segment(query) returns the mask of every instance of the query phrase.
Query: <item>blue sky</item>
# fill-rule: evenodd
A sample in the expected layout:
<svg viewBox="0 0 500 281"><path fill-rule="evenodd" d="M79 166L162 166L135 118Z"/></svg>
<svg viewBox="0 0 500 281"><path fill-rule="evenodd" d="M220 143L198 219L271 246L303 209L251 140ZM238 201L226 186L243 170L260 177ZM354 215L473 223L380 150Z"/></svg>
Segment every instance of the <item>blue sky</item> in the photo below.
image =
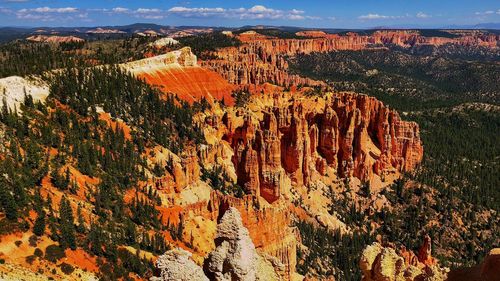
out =
<svg viewBox="0 0 500 281"><path fill-rule="evenodd" d="M308 27L353 28L388 26L438 27L454 25L468 25L480 23L500 22L500 0L494 0L385 0L309 0L305 1L291 0L270 1L242 0L221 1L217 0L156 0L129 1L107 0L87 0L83 1L69 0L0 0L0 26L80 26L121 25L139 22L146 22L169 25L239 26L264 24L269 25L283 25Z"/></svg>

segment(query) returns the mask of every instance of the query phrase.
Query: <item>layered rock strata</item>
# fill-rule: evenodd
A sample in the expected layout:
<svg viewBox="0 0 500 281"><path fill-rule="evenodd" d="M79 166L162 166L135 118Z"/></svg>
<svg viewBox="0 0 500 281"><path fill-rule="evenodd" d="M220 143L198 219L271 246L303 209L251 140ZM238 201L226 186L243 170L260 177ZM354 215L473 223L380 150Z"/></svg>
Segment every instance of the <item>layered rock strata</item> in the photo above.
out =
<svg viewBox="0 0 500 281"><path fill-rule="evenodd" d="M217 73L197 65L197 58L191 51L189 47L184 48L162 55L122 64L124 68L149 84L157 87L166 94L174 94L182 100L191 103L205 99L211 103L215 100L223 100L230 105L234 102L231 95L233 87Z"/></svg>
<svg viewBox="0 0 500 281"><path fill-rule="evenodd" d="M204 61L203 65L221 74L225 79L234 84L247 85L263 84L268 82L282 86L303 85L315 86L322 85L322 82L302 77L289 73L286 57L315 52L328 52L342 50L359 50L396 45L406 48L418 45L427 45L438 46L446 44L455 44L465 46L482 46L492 48L499 48L500 36L492 34L470 34L455 38L435 37L428 37L420 35L417 31L407 31L377 31L370 35L359 35L355 33L349 33L345 35L329 34L311 31L298 33L299 36L305 36L304 39L279 39L261 35L255 32L242 34L237 37L245 44L239 47L223 48L214 53L215 59Z"/></svg>

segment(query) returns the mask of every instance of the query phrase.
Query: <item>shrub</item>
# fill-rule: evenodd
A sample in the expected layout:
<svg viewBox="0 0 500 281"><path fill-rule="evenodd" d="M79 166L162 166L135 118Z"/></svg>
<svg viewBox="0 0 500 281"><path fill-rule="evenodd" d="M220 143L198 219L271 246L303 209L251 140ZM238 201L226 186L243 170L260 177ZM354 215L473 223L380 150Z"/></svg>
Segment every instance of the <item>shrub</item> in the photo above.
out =
<svg viewBox="0 0 500 281"><path fill-rule="evenodd" d="M45 253L45 259L49 260L47 261L55 262L60 259L64 257L65 257L65 255L64 250L60 247L56 245L50 245L46 248Z"/></svg>
<svg viewBox="0 0 500 281"><path fill-rule="evenodd" d="M35 255L29 255L31 256L27 256L25 259L27 263L31 265L34 261L35 261L36 257Z"/></svg>
<svg viewBox="0 0 500 281"><path fill-rule="evenodd" d="M34 255L38 257L42 257L43 255L43 251L41 249L37 248L36 248L34 252Z"/></svg>
<svg viewBox="0 0 500 281"><path fill-rule="evenodd" d="M74 272L74 267L66 263L62 263L60 266L62 272L66 274L67 275L68 275Z"/></svg>
<svg viewBox="0 0 500 281"><path fill-rule="evenodd" d="M37 238L35 235L33 235L29 237L29 245L32 247L36 247L38 239Z"/></svg>

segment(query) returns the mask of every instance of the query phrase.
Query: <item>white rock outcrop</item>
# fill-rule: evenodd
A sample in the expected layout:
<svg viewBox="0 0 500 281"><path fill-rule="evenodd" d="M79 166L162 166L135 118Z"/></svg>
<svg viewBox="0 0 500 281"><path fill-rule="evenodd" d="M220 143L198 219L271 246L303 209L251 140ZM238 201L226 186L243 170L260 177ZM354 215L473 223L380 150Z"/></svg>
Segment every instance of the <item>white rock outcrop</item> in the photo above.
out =
<svg viewBox="0 0 500 281"><path fill-rule="evenodd" d="M167 37L156 40L149 45L157 48L161 48L167 46L173 46L178 44L180 43L176 40L170 37Z"/></svg>
<svg viewBox="0 0 500 281"><path fill-rule="evenodd" d="M222 281L240 281L269 280L279 280L270 262L263 258L258 254L246 228L243 226L241 216L238 210L234 208L229 208L225 213L219 223L215 240L216 248L209 256L205 262L205 268L211 280Z"/></svg>
<svg viewBox="0 0 500 281"><path fill-rule="evenodd" d="M182 281L186 280L191 281L205 280L226 281L277 281L283 279L276 273L276 269L283 265L273 263L272 257L262 256L258 254L246 228L243 225L240 213L237 209L231 207L225 213L218 224L215 239L216 248L210 253L204 263L204 267L205 273L191 258L191 253L181 249L170 250L158 258L157 263L157 267L161 272L161 277L152 277L150 281L162 281L171 280Z"/></svg>
<svg viewBox="0 0 500 281"><path fill-rule="evenodd" d="M149 279L152 281L208 281L209 279L205 276L201 267L199 266L190 258L192 254L182 249L178 248L176 249L170 250L158 258L157 263L157 267L161 272L161 277L153 277Z"/></svg>
<svg viewBox="0 0 500 281"><path fill-rule="evenodd" d="M181 69L184 67L197 67L197 57L191 51L191 47L185 47L178 50L173 51L165 54L143 59L130 62L122 64L120 66L135 75L139 73L151 73L157 71L167 71L174 68Z"/></svg>
<svg viewBox="0 0 500 281"><path fill-rule="evenodd" d="M0 106L2 106L2 102L6 101L8 107L13 111L15 107L19 111L20 106L24 101L25 95L31 95L34 101L45 101L45 100L49 94L49 87L47 83L42 80L38 78L31 77L25 78L18 76L9 76L11 77L0 78Z"/></svg>

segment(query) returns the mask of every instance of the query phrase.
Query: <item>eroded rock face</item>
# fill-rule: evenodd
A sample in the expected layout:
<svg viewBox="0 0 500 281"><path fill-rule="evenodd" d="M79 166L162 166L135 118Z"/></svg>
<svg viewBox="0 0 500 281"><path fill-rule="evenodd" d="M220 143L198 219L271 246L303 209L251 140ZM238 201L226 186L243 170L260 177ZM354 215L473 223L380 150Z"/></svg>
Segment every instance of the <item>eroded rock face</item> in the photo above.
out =
<svg viewBox="0 0 500 281"><path fill-rule="evenodd" d="M322 82L290 74L288 70L288 64L285 57L300 54L308 54L314 52L328 52L342 50L360 50L372 48L382 48L389 45L397 45L405 48L417 45L430 45L437 46L447 44L454 44L466 46L483 46L491 48L498 48L500 40L500 36L492 34L470 34L457 37L459 38L425 37L415 31L405 30L399 31L377 31L368 36L349 33L343 36L335 34L326 34L322 32L310 31L298 33L298 35L308 37L304 39L279 39L266 36L254 32L241 34L237 37L245 44L237 48L224 48L214 53L216 59L201 62L203 65L219 73L230 83L244 85L256 85L268 82L282 86L303 85L323 85Z"/></svg>
<svg viewBox="0 0 500 281"><path fill-rule="evenodd" d="M157 87L167 94L174 94L181 99L189 103L200 101L203 97L209 102L216 100L223 100L228 104L232 104L232 100L231 94L233 87L217 73L198 66L196 57L188 46L184 48L161 55L123 64L121 66L147 83Z"/></svg>
<svg viewBox="0 0 500 281"><path fill-rule="evenodd" d="M372 97L346 93L328 95L324 98L311 98L282 94L273 96L263 102L266 106L244 112L236 112L244 117L232 116L231 111L221 120L227 130L222 138L229 143L234 152L232 159L236 172L239 185L245 188L248 193L263 197L271 203L279 199L283 193L285 180L289 179L293 185L308 185L311 181L325 175L328 169L335 171L338 176L345 177L354 176L362 180L368 180L374 175L382 175L392 173L410 171L421 161L423 154L418 125L412 122L402 121L396 112L386 107L379 101ZM243 122L237 121L243 117Z"/></svg>
<svg viewBox="0 0 500 281"><path fill-rule="evenodd" d="M237 209L233 208L229 208L222 217L218 226L216 237L216 248L209 256L205 262L205 269L211 280L223 281L266 280L279 280L273 269L272 265L256 253L255 247L250 237L247 229L243 226L241 216Z"/></svg>
<svg viewBox="0 0 500 281"><path fill-rule="evenodd" d="M9 76L11 77L0 78L0 103L6 102L6 106L12 111L17 110L19 113L22 102L24 104L25 96L30 94L36 103L37 101L44 102L49 94L49 86L46 82L41 79L33 77L25 78L17 76Z"/></svg>
<svg viewBox="0 0 500 281"><path fill-rule="evenodd" d="M159 257L158 258L156 263L157 267L160 271L160 277L153 277L149 280L154 281L170 281L174 280L179 281L206 281L210 280L204 275L202 268L195 263L190 259L191 253L179 248L168 251Z"/></svg>
<svg viewBox="0 0 500 281"><path fill-rule="evenodd" d="M426 280L443 281L447 279L447 275L448 269L442 268L435 264L431 265L427 265L417 260L410 258L408 261L408 257L415 256L410 254L405 250L401 253L398 254L395 249L389 247L385 247L376 242L366 247L361 256L359 265L363 275L362 281L409 281Z"/></svg>

